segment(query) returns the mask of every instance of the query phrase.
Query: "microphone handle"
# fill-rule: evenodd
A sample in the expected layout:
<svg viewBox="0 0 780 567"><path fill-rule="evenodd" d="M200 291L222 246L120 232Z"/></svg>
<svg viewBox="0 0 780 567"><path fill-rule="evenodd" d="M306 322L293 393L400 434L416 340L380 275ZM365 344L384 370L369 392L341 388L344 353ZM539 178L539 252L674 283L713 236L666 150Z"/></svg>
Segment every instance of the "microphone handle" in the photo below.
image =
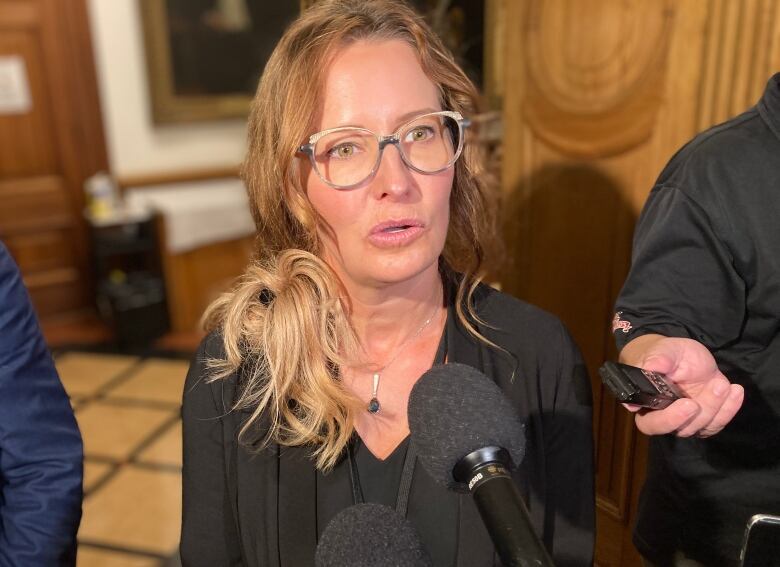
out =
<svg viewBox="0 0 780 567"><path fill-rule="evenodd" d="M474 470L470 489L480 514L504 567L554 567L552 560L540 540L533 531L530 518L524 502L514 482L505 467L501 464L491 463Z"/></svg>

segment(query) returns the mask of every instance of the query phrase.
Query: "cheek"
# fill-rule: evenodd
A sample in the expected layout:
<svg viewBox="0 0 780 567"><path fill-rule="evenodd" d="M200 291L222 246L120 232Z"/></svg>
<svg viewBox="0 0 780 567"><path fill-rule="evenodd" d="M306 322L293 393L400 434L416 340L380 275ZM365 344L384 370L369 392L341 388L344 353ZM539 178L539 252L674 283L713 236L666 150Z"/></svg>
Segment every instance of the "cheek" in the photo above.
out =
<svg viewBox="0 0 780 567"><path fill-rule="evenodd" d="M329 224L331 224L332 211L337 208L333 204L334 191L321 180L308 164L304 174L304 186L306 189L306 194L314 210Z"/></svg>
<svg viewBox="0 0 780 567"><path fill-rule="evenodd" d="M317 175L313 174L309 178L306 184L307 195L312 206L325 224L324 235L332 237L349 224L350 220L355 218L352 212L355 207L352 193L339 192L322 182Z"/></svg>
<svg viewBox="0 0 780 567"><path fill-rule="evenodd" d="M432 197L432 207L437 217L445 220L449 218L450 204L454 175L450 173L444 177L432 179L431 187L429 189L429 193Z"/></svg>

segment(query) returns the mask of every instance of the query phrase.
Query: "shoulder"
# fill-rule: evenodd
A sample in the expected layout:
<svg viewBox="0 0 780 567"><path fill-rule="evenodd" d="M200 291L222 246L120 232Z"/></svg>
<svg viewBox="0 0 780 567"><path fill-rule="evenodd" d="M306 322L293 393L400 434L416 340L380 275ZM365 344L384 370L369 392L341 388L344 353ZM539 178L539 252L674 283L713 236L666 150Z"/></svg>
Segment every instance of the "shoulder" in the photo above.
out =
<svg viewBox="0 0 780 567"><path fill-rule="evenodd" d="M702 131L682 147L669 162L669 166L679 166L690 165L701 166L705 163L714 160L739 163L745 161L740 158L765 145L767 140L774 137L769 129L761 118L756 108L752 108L727 121Z"/></svg>
<svg viewBox="0 0 780 567"><path fill-rule="evenodd" d="M500 340L499 345L503 347L511 347L511 344L501 344L509 340L522 338L522 342L534 347L546 347L552 341L557 343L568 337L568 333L564 325L558 317L538 307L493 288L487 285L481 284L474 293L474 304L477 314L487 325L487 334Z"/></svg>
<svg viewBox="0 0 780 567"><path fill-rule="evenodd" d="M498 346L501 352L495 352L498 374L511 377L516 374L536 377L535 381L540 381L550 385L557 382L575 366L581 365L581 354L564 323L556 316L538 307L482 284L474 293L475 311L482 321L479 327L484 336Z"/></svg>
<svg viewBox="0 0 780 567"><path fill-rule="evenodd" d="M204 337L199 345L198 350L202 357L218 358L221 359L225 357L225 351L223 335L220 329L216 329L211 331Z"/></svg>
<svg viewBox="0 0 780 567"><path fill-rule="evenodd" d="M213 363L226 358L222 334L218 329L209 333L201 342L191 361L184 388L183 397L184 412L186 417L188 408L197 407L199 415L207 409L216 411L219 416L228 411L233 400L236 384L236 377L235 372L223 378L214 379L215 373Z"/></svg>
<svg viewBox="0 0 780 567"><path fill-rule="evenodd" d="M5 376L24 373L28 376L47 376L57 382L59 381L38 323L36 315L20 272L15 262L1 241L0 244L0 367L13 372L7 372Z"/></svg>
<svg viewBox="0 0 780 567"><path fill-rule="evenodd" d="M210 361L219 360L224 360L225 356L225 349L222 334L218 329L210 332L202 339L190 363L190 376L194 370L199 374L208 375L210 368ZM191 378L188 374L188 379Z"/></svg>
<svg viewBox="0 0 780 567"><path fill-rule="evenodd" d="M592 404L589 378L580 351L563 322L553 314L510 295L485 286L481 286L475 291L474 303L477 314L484 322L479 327L485 336L502 350L494 349L492 376L505 393L527 414L544 413L555 407L581 407L586 411Z"/></svg>
<svg viewBox="0 0 780 567"><path fill-rule="evenodd" d="M254 409L245 407L236 407L244 386L242 379L242 367L227 374L220 373L217 364L226 359L226 349L222 332L218 329L211 332L202 340L198 349L192 360L185 383L182 407L182 418L185 434L198 435L192 432L209 430L212 434L219 430L230 439L231 444L238 441L239 432L252 417ZM251 447L264 438L269 426L267 416L264 412L259 419L242 441L251 452L255 450Z"/></svg>
<svg viewBox="0 0 780 567"><path fill-rule="evenodd" d="M746 180L758 180L768 173L775 176L780 172L780 163L775 159L780 147L780 142L762 118L756 108L752 108L738 116L702 132L685 145L671 158L656 182L656 189L671 186L685 193L688 197L705 206L715 197L727 198L744 192L731 190L744 185Z"/></svg>
<svg viewBox="0 0 780 567"><path fill-rule="evenodd" d="M6 285L6 280L10 278L12 280L18 271L14 262L9 252L1 240L0 243L0 281L4 285Z"/></svg>
<svg viewBox="0 0 780 567"><path fill-rule="evenodd" d="M30 328L35 326L32 308L19 269L5 246L0 241L0 303L3 307L0 311L0 326L4 331L7 339L16 338L21 341L27 338Z"/></svg>

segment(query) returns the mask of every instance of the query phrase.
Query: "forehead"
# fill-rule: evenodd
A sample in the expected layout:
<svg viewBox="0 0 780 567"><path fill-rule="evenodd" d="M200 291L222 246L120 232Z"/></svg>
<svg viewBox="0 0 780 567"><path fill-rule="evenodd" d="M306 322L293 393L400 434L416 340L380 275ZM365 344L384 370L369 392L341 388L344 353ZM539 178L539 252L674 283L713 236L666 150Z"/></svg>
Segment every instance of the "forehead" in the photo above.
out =
<svg viewBox="0 0 780 567"><path fill-rule="evenodd" d="M421 67L416 53L408 43L400 40L360 40L338 49L326 68L323 80L322 100L318 118L320 128L328 128L345 125L353 125L386 131L418 112L440 110L439 91Z"/></svg>

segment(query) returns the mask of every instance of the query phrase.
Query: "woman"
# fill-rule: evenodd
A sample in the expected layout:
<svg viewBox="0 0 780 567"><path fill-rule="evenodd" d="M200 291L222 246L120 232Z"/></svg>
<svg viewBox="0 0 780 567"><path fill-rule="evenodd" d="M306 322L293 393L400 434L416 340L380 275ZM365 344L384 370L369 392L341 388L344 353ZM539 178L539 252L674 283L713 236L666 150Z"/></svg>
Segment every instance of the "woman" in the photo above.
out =
<svg viewBox="0 0 780 567"><path fill-rule="evenodd" d="M560 322L551 316L478 283L492 223L476 150L464 142L465 117L476 110L477 92L438 39L411 9L393 0L325 0L303 14L285 34L267 64L250 116L250 144L243 171L257 228L257 258L235 290L217 301L206 316L214 330L203 342L188 376L184 397L184 516L181 549L183 565L311 566L317 539L332 516L361 499L403 507L437 565L481 566L499 564L470 496L446 492L412 460L410 490L398 491L409 445L406 406L411 387L434 362L462 362L480 369L497 382L527 421L527 455L516 479L527 498L535 528L559 565L590 565L593 545L593 490L590 390L580 355Z"/></svg>

